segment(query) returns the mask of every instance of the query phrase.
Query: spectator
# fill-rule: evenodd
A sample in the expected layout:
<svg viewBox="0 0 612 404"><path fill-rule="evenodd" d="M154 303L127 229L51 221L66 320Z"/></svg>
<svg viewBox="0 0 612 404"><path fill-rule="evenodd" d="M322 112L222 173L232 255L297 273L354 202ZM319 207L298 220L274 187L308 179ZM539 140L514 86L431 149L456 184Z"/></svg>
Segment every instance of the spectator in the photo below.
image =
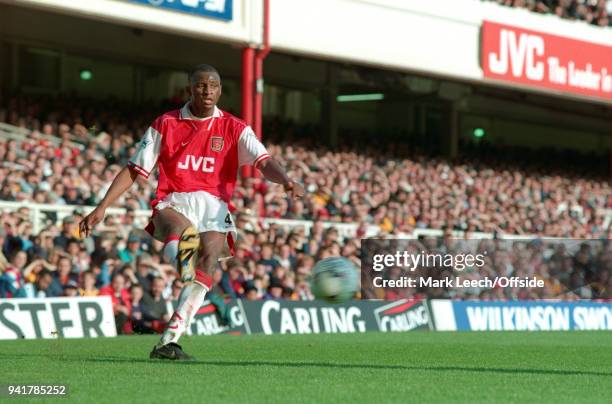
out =
<svg viewBox="0 0 612 404"><path fill-rule="evenodd" d="M34 239L33 245L29 252L30 257L38 256L46 260L49 256L49 252L54 248L53 239L50 231L44 228Z"/></svg>
<svg viewBox="0 0 612 404"><path fill-rule="evenodd" d="M289 268L294 270L296 263L296 259L295 255L291 252L291 245L283 243L279 248L279 254L275 258L279 263L282 267Z"/></svg>
<svg viewBox="0 0 612 404"><path fill-rule="evenodd" d="M78 237L78 231L77 224L73 216L67 216L63 221L61 234L54 238L53 242L54 246L59 248L65 251L68 245L68 242Z"/></svg>
<svg viewBox="0 0 612 404"><path fill-rule="evenodd" d="M155 269L152 262L151 256L147 253L142 253L137 259L136 274L137 282L142 286L145 291L152 291L152 281L154 277L153 273Z"/></svg>
<svg viewBox="0 0 612 404"><path fill-rule="evenodd" d="M141 246L141 240L139 236L135 234L130 234L127 241L127 247L119 252L119 257L123 263L127 263L127 264L131 263L137 259L142 253Z"/></svg>
<svg viewBox="0 0 612 404"><path fill-rule="evenodd" d="M86 297L93 297L99 295L99 291L96 287L96 274L92 271L88 271L83 274L83 287L79 291L80 295Z"/></svg>
<svg viewBox="0 0 612 404"><path fill-rule="evenodd" d="M174 279L172 283L170 299L169 300L173 302L178 302L180 295L180 293L183 287L183 284L181 280L177 278L178 279Z"/></svg>
<svg viewBox="0 0 612 404"><path fill-rule="evenodd" d="M19 294L20 297L33 298L40 298L51 297L56 296L48 292L53 281L53 277L51 272L47 269L43 269L38 275L34 283L28 283L24 285Z"/></svg>
<svg viewBox="0 0 612 404"><path fill-rule="evenodd" d="M70 297L76 297L80 296L77 282L73 280L70 280L64 287L64 292L63 296Z"/></svg>
<svg viewBox="0 0 612 404"><path fill-rule="evenodd" d="M262 265L266 267L266 272L271 272L275 269L280 265L279 261L273 257L273 247L271 243L264 243L261 248L261 257L257 263L258 265Z"/></svg>
<svg viewBox="0 0 612 404"><path fill-rule="evenodd" d="M244 297L246 300L253 301L259 300L257 287L255 286L253 282L247 282L247 283L245 287L245 293Z"/></svg>
<svg viewBox="0 0 612 404"><path fill-rule="evenodd" d="M166 286L163 278L159 277L155 277L152 281L150 294L145 293L143 300L143 307L150 316L156 320L166 322L169 320L167 301L163 298L162 294Z"/></svg>
<svg viewBox="0 0 612 404"><path fill-rule="evenodd" d="M283 285L281 280L277 278L272 278L268 287L268 292L264 298L266 300L278 300L282 298L283 290Z"/></svg>
<svg viewBox="0 0 612 404"><path fill-rule="evenodd" d="M37 278L38 274L44 269L51 271L55 271L55 267L51 265L43 259L36 258L27 265L21 272L24 280L24 282L34 282Z"/></svg>
<svg viewBox="0 0 612 404"><path fill-rule="evenodd" d="M59 257L57 269L53 275L53 281L50 287L48 292L50 296L62 296L64 289L69 282L76 280L76 276L72 271L72 266L71 259L66 255Z"/></svg>
<svg viewBox="0 0 612 404"><path fill-rule="evenodd" d="M73 238L68 240L66 248L66 253L71 259L72 269L75 274L79 274L85 271L89 268L90 258L88 254L84 250L82 246L82 242L76 239L77 238Z"/></svg>
<svg viewBox="0 0 612 404"><path fill-rule="evenodd" d="M131 321L133 332L140 334L152 334L160 332L163 330L163 324L158 319L151 315L145 305L143 300L145 293L141 285L137 284L133 284L130 289L131 303L132 307L130 319Z"/></svg>
<svg viewBox="0 0 612 404"><path fill-rule="evenodd" d="M25 252L21 251L14 251L12 257L8 266L0 276L0 297L5 298L16 297L20 288L23 286L23 279L22 272L27 262L27 256Z"/></svg>
<svg viewBox="0 0 612 404"><path fill-rule="evenodd" d="M4 253L5 235L5 231L3 227L0 227L0 274L3 272L8 265L9 262Z"/></svg>
<svg viewBox="0 0 612 404"><path fill-rule="evenodd" d="M132 331L129 322L131 311L131 303L130 294L126 287L125 277L119 273L115 273L112 277L111 284L103 287L100 290L100 296L110 296L112 301L114 315L118 334L128 334Z"/></svg>
<svg viewBox="0 0 612 404"><path fill-rule="evenodd" d="M75 187L71 186L66 189L66 190L63 196L63 199L67 205L80 205L84 204L84 201L78 190Z"/></svg>

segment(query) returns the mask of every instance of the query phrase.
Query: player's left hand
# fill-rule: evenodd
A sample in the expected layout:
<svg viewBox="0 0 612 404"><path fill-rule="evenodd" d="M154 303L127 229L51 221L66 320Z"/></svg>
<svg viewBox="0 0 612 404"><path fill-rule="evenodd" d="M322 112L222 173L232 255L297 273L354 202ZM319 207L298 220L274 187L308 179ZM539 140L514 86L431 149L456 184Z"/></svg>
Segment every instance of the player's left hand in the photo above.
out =
<svg viewBox="0 0 612 404"><path fill-rule="evenodd" d="M303 197L305 193L305 190L302 184L299 183L294 181L289 181L284 187L285 191L291 198L295 199Z"/></svg>

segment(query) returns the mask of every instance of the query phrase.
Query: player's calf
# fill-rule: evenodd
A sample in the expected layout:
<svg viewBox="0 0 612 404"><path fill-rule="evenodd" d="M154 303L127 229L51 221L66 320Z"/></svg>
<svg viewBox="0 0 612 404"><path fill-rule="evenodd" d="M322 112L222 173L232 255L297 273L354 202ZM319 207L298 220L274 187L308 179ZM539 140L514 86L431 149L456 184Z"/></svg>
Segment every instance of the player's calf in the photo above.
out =
<svg viewBox="0 0 612 404"><path fill-rule="evenodd" d="M178 232L169 234L166 238L162 250L162 254L166 261L171 265L177 267L178 258L178 246L180 238L180 231Z"/></svg>
<svg viewBox="0 0 612 404"><path fill-rule="evenodd" d="M179 303L158 343L153 351L162 355L166 353L171 356L173 348L162 348L170 344L177 344L179 339L187 330L197 311L201 306L210 287L210 283L202 279L202 272L198 270L195 278L195 282L184 286L179 299Z"/></svg>
<svg viewBox="0 0 612 404"><path fill-rule="evenodd" d="M212 286L212 278L209 274L216 264L218 255L219 246L223 240L220 236L216 237L203 237L202 243L206 246L199 254L195 252L200 244L200 237L191 226L183 231L179 241L178 265L181 276L184 281L189 270L193 272L192 278L188 276L180 296L177 308L159 342L151 354L151 358L157 358L161 356L167 359L174 354L175 347L180 337L186 332L194 317ZM200 260L197 271L195 266L198 259Z"/></svg>
<svg viewBox="0 0 612 404"><path fill-rule="evenodd" d="M198 251L200 244L200 237L196 230L193 226L188 226L181 234L178 245L178 256L177 268L183 282L186 283L192 283L195 279L195 268L198 257Z"/></svg>

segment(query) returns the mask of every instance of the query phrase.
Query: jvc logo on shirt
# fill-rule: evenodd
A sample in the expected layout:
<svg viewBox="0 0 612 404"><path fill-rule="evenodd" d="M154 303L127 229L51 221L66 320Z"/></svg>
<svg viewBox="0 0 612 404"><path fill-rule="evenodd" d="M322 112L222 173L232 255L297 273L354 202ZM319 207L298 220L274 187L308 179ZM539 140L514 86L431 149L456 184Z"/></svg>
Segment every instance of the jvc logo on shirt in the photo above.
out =
<svg viewBox="0 0 612 404"><path fill-rule="evenodd" d="M177 167L180 169L185 170L200 171L208 173L212 173L214 170L215 158L211 157L205 157L201 156L197 157L192 155L186 155L184 161L178 163Z"/></svg>

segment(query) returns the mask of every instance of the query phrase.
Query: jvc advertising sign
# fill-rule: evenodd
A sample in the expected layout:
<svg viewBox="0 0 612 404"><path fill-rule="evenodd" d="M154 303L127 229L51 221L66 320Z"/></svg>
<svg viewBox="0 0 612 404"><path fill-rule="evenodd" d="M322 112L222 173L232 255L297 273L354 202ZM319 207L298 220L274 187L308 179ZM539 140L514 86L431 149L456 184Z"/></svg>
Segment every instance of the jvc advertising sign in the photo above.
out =
<svg viewBox="0 0 612 404"><path fill-rule="evenodd" d="M570 93L612 100L612 46L574 39L492 22L485 20L482 27L481 44L481 64L485 78L493 79Z"/></svg>
<svg viewBox="0 0 612 404"><path fill-rule="evenodd" d="M226 21L231 21L233 17L232 10L232 4L233 0L130 0L133 2L145 4L156 7L178 11L206 17L218 19Z"/></svg>

